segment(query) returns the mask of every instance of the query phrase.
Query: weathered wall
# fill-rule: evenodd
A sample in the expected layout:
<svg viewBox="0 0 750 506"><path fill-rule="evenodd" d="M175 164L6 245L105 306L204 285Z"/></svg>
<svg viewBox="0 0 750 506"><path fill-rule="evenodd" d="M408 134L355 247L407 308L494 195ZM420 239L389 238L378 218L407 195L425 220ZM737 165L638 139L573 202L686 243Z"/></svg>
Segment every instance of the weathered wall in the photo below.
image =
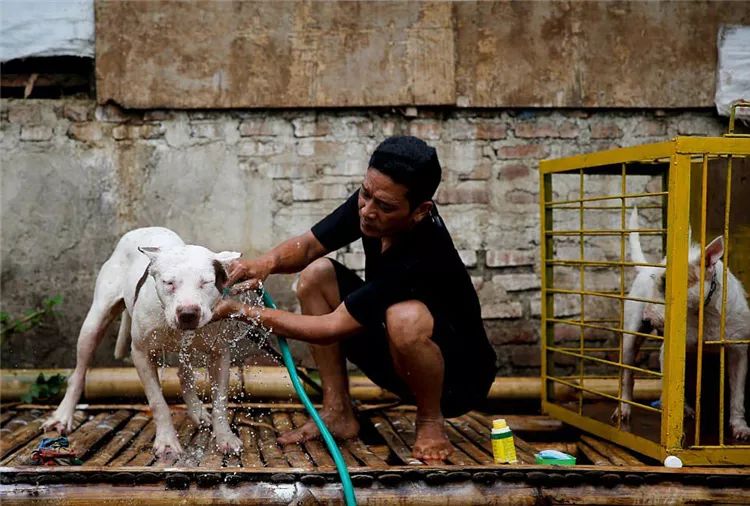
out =
<svg viewBox="0 0 750 506"><path fill-rule="evenodd" d="M362 1L294 2L233 1L131 2L96 0L97 97L101 104L111 100L125 107L149 108L330 107L415 105L452 105L463 107L709 107L713 105L718 31L721 24L750 24L748 2L682 1L569 1L541 2L519 1L465 2Z"/></svg>
<svg viewBox="0 0 750 506"><path fill-rule="evenodd" d="M46 295L64 295L63 316L48 322L52 327L3 341L2 366L73 366L76 334L90 302L96 273L122 233L137 226L162 225L174 229L188 241L216 249L238 249L250 256L307 229L359 186L370 153L385 136L403 133L418 135L436 147L445 170L437 201L455 241L478 287L488 331L496 347L502 373L536 374L539 366L538 160L666 139L678 134L717 135L725 128L711 112L601 111L420 110L417 118L386 111L251 111L241 110L194 112L154 111L126 113L112 106L97 107L93 101L11 100L1 100L2 198L1 210L2 309L15 314L40 302ZM284 307L294 307L290 275L274 280L271 289ZM355 269L364 268L360 244L338 253L338 258ZM112 363L113 338L109 336L97 358L97 364ZM593 255L607 253L592 243ZM603 283L611 283L611 276L601 273Z"/></svg>

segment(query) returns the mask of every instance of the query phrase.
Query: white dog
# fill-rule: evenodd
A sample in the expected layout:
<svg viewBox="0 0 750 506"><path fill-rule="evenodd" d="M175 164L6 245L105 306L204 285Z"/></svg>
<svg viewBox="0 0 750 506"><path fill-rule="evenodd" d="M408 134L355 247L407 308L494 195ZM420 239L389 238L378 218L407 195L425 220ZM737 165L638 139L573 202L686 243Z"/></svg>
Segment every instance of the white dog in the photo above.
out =
<svg viewBox="0 0 750 506"><path fill-rule="evenodd" d="M688 259L688 296L686 341L687 351L696 351L698 335L698 316L700 304L704 306L703 340L720 340L721 302L724 265L721 259L724 252L723 238L719 236L707 245L703 253L697 244L690 243ZM746 423L744 401L747 370L747 343L727 346L729 361L728 368L730 376L730 427L734 438L740 440L750 438L750 429ZM727 269L727 304L725 324L725 339L730 340L748 339L750 335L750 313L744 289L738 279ZM627 300L624 305L625 317L624 330L649 333L655 330L664 335L664 305ZM665 269L660 267L639 266L628 297L665 301ZM623 333L623 363L634 366L636 356L644 338ZM641 248L638 232L630 232L629 241L632 262L647 263ZM622 373L622 399L633 401L633 371L625 368ZM704 292L703 301L700 297L700 265L702 252L705 258ZM630 420L631 404L620 403L619 416L625 421ZM634 208L629 221L629 229L639 229L637 209ZM660 363L662 371L664 349L662 344ZM612 418L618 416L617 409ZM661 262L666 266L666 258Z"/></svg>
<svg viewBox="0 0 750 506"><path fill-rule="evenodd" d="M74 411L83 389L87 369L107 327L122 312L122 316L115 352L115 358L124 358L130 346L133 361L143 385L156 426L154 451L160 458L169 453L179 455L182 451L157 375L156 358L166 352L181 351L179 374L183 396L190 418L197 424L212 423L217 448L226 453L239 451L242 442L232 433L227 416L226 406L231 356L227 338L236 337L236 333L222 332L228 323L221 322L208 325L212 317L212 308L221 296L223 285L227 278L226 268L229 262L239 257L241 253L229 252L215 253L203 247L185 244L177 234L165 228L154 227L133 230L122 237L111 256L103 265L98 275L92 304L78 336L76 368L68 381L67 393L56 411L45 423L44 428L67 432L71 430ZM213 412L209 417L196 393L194 375L188 356L195 350L206 353L212 388Z"/></svg>

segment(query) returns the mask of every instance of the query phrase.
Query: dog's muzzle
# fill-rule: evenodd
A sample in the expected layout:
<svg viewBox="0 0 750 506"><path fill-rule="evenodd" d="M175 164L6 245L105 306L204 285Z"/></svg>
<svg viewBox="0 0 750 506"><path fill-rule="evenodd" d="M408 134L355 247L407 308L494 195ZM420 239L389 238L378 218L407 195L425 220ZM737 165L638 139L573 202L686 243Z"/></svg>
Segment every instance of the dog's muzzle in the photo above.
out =
<svg viewBox="0 0 750 506"><path fill-rule="evenodd" d="M177 309L177 326L182 330L189 330L196 329L200 323L201 311L199 306L185 306Z"/></svg>

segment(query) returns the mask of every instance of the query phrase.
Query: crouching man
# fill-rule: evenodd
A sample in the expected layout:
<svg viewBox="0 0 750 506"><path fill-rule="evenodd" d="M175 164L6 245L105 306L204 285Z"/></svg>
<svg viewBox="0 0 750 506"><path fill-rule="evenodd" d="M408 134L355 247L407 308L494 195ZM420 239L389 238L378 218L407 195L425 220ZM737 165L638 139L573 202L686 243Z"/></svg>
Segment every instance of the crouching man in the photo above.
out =
<svg viewBox="0 0 750 506"><path fill-rule="evenodd" d="M436 150L415 137L389 137L373 152L361 187L334 211L302 235L289 239L254 260L236 260L230 264L228 282L236 292L253 288L271 274L301 272L297 292L303 314L244 306L233 300L222 300L214 310L214 318L223 318L240 311L246 320L259 321L278 335L311 343L311 351L319 369L324 391L322 417L333 435L343 439L357 436L359 426L350 402L345 358L351 361L376 384L399 395L404 401L417 404L416 440L412 456L429 463L439 463L452 452L444 426L444 417L458 416L478 406L486 397L496 372L496 356L486 336L475 290L432 199L442 176ZM361 238L366 260L364 281L343 265L323 255L343 247ZM305 425L278 438L281 444L298 443L320 436L312 419Z"/></svg>

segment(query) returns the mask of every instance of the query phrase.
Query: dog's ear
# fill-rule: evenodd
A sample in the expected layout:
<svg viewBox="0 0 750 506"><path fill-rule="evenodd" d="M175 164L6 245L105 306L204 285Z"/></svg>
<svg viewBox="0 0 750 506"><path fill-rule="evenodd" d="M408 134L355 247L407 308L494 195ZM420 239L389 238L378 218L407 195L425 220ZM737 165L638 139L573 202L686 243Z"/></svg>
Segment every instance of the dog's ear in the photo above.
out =
<svg viewBox="0 0 750 506"><path fill-rule="evenodd" d="M232 251L223 251L215 254L215 260L221 263L224 269L227 269L231 261L235 260L241 257L241 253Z"/></svg>
<svg viewBox="0 0 750 506"><path fill-rule="evenodd" d="M710 268L714 266L723 255L724 251L724 247L723 236L717 236L710 244L706 246L705 251L706 268Z"/></svg>
<svg viewBox="0 0 750 506"><path fill-rule="evenodd" d="M153 263L161 252L161 249L158 247L137 247L138 251L149 257L150 262Z"/></svg>
<svg viewBox="0 0 750 506"><path fill-rule="evenodd" d="M220 294L224 289L228 279L228 274L224 265L217 259L213 260L213 265L215 273L215 285Z"/></svg>

